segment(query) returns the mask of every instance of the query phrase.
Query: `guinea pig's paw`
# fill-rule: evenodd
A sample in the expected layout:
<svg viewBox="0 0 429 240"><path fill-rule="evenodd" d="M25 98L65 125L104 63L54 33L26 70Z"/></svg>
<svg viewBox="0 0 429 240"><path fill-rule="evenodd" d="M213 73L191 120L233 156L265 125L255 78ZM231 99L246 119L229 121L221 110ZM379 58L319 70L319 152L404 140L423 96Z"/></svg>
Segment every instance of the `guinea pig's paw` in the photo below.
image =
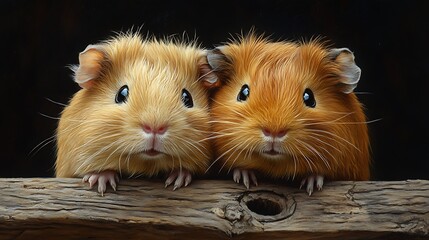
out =
<svg viewBox="0 0 429 240"><path fill-rule="evenodd" d="M111 170L107 170L97 173L90 173L85 175L82 180L83 182L87 182L90 184L90 188L92 188L97 182L98 184L98 191L103 197L105 192L107 187L107 183L110 183L110 185L114 191L116 191L117 183L118 181L119 183L119 178L116 172Z"/></svg>
<svg viewBox="0 0 429 240"><path fill-rule="evenodd" d="M251 170L239 169L237 168L233 170L233 180L237 183L239 183L241 178L243 178L243 183L246 187L248 190L250 187L250 181L256 186L258 185L257 180L255 173ZM250 179L249 178L250 176Z"/></svg>
<svg viewBox="0 0 429 240"><path fill-rule="evenodd" d="M301 181L300 190L307 182L306 190L310 197L313 192L313 188L315 184L316 186L318 191L321 191L323 186L324 178L322 175L311 175L306 178L305 178Z"/></svg>
<svg viewBox="0 0 429 240"><path fill-rule="evenodd" d="M165 182L165 186L166 188L174 182L173 191L174 191L179 188L181 188L184 184L184 187L188 186L191 182L192 181L192 177L191 173L187 170L183 169L179 170L175 170L171 172Z"/></svg>

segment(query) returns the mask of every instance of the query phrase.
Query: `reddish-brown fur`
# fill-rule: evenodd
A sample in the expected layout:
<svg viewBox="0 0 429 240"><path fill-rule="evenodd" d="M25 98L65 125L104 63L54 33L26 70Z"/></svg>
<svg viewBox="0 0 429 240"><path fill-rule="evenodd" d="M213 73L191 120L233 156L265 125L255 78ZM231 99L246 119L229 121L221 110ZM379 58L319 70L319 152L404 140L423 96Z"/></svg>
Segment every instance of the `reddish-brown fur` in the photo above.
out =
<svg viewBox="0 0 429 240"><path fill-rule="evenodd" d="M259 171L273 177L306 177L313 174L318 174L332 180L370 180L370 170L369 141L366 119L361 105L354 93L344 93L346 87L343 83L342 68L338 60L329 59L329 49L319 41L299 42L271 42L265 38L251 34L215 50L223 57L217 57L214 71L219 74L221 86L214 92L211 113L213 126L215 151L223 170L239 168ZM263 128L273 133L286 132L286 139L280 143L282 151L281 157L267 157L261 154L266 146L262 132ZM303 101L303 92L307 87L313 91L316 102L316 108L307 107ZM243 84L248 84L250 89L249 99L243 102L237 101L237 96Z"/></svg>

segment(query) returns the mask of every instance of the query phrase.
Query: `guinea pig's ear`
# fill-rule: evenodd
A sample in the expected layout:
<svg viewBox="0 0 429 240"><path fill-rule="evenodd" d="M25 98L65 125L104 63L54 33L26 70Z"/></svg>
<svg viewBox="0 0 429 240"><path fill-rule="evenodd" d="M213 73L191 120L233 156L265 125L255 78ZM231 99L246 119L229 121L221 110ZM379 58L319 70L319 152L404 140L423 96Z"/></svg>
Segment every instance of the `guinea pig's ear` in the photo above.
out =
<svg viewBox="0 0 429 240"><path fill-rule="evenodd" d="M207 57L208 66L213 74L214 78L211 79L211 81L206 81L206 86L209 88L215 88L221 86L222 84L225 79L223 76L224 75L228 65L228 60L224 53L221 51L226 47L222 46L220 46L208 51L207 52L206 58Z"/></svg>
<svg viewBox="0 0 429 240"><path fill-rule="evenodd" d="M92 87L94 83L94 79L95 79L100 75L101 71L101 64L105 56L103 49L101 45L88 45L84 51L79 54L79 65L74 68L75 76L74 75L75 82L79 84L79 86L83 88L88 89Z"/></svg>
<svg viewBox="0 0 429 240"><path fill-rule="evenodd" d="M199 80L202 81L203 85L208 88L212 88L217 86L219 85L219 81L217 75L216 75L208 64L204 62L205 63L199 63L199 76L200 74Z"/></svg>
<svg viewBox="0 0 429 240"><path fill-rule="evenodd" d="M358 83L360 79L361 73L361 69L355 64L354 57L353 53L347 48L336 48L330 50L328 54L329 58L340 66L342 82L345 86L343 92L347 94L353 92Z"/></svg>

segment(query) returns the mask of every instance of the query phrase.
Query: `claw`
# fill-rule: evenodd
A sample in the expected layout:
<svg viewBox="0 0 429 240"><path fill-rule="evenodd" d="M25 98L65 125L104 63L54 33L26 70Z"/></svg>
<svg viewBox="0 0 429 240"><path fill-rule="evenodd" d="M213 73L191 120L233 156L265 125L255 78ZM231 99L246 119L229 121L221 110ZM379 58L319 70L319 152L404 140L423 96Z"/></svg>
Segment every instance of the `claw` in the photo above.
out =
<svg viewBox="0 0 429 240"><path fill-rule="evenodd" d="M173 183L174 181L173 191L174 191L182 187L183 186L187 186L191 183L192 179L192 175L191 174L188 170L183 169L181 170L176 170L170 173L169 177L167 178L165 183L165 187L167 187Z"/></svg>
<svg viewBox="0 0 429 240"><path fill-rule="evenodd" d="M99 174L92 174L92 176L90 176L88 181L90 185L90 189L91 188L98 182Z"/></svg>
<svg viewBox="0 0 429 240"><path fill-rule="evenodd" d="M318 191L321 191L323 187L323 182L324 184L323 180L324 182L324 177L319 175L317 177L316 175L316 180L317 184L316 184Z"/></svg>
<svg viewBox="0 0 429 240"><path fill-rule="evenodd" d="M166 188L173 183L176 178L177 178L178 174L178 172L177 171L173 171L173 173L172 171L167 179L166 178L165 184L165 188Z"/></svg>
<svg viewBox="0 0 429 240"><path fill-rule="evenodd" d="M91 177L89 176L93 176L91 174L87 174L82 178L82 182L84 183L89 181L87 180Z"/></svg>
<svg viewBox="0 0 429 240"><path fill-rule="evenodd" d="M104 192L106 191L106 182L102 181L99 181L98 184L98 192L101 193L102 196L104 196Z"/></svg>
<svg viewBox="0 0 429 240"><path fill-rule="evenodd" d="M245 188L249 189L249 178L248 171L246 170L242 170L243 184L247 187Z"/></svg>
<svg viewBox="0 0 429 240"><path fill-rule="evenodd" d="M240 169L234 169L233 174L233 180L237 183L241 182L240 181L241 175Z"/></svg>
<svg viewBox="0 0 429 240"><path fill-rule="evenodd" d="M108 180L108 181L110 184L110 185L115 192L116 190L117 185L116 182L118 178L116 177L110 177Z"/></svg>
<svg viewBox="0 0 429 240"><path fill-rule="evenodd" d="M302 188L304 185L307 179L308 178L304 178L301 182L299 189L303 189Z"/></svg>
<svg viewBox="0 0 429 240"><path fill-rule="evenodd" d="M309 195L310 197L314 191L314 185L316 185L318 191L321 191L323 187L323 185L324 177L321 175L311 175L306 178L305 178L301 181L300 190L307 182L306 190Z"/></svg>
<svg viewBox="0 0 429 240"><path fill-rule="evenodd" d="M258 186L258 184L256 176L254 172L253 171L249 171L250 176L252 181L255 185L256 186Z"/></svg>
<svg viewBox="0 0 429 240"><path fill-rule="evenodd" d="M256 186L258 186L257 180L256 176L252 170L239 169L237 168L233 170L233 180L237 183L239 183L241 178L243 179L243 183L247 189L250 189L250 184L252 183Z"/></svg>
<svg viewBox="0 0 429 240"><path fill-rule="evenodd" d="M92 188L97 184L98 184L98 191L103 197L107 187L107 183L109 183L113 190L116 191L117 186L117 182L119 182L119 178L116 172L111 170L107 170L97 173L91 173L87 174L82 178L82 182L88 182L91 189Z"/></svg>
<svg viewBox="0 0 429 240"><path fill-rule="evenodd" d="M186 176L185 181L185 186L184 184L185 187L189 185L190 184L192 180L192 176L190 174Z"/></svg>
<svg viewBox="0 0 429 240"><path fill-rule="evenodd" d="M307 185L306 189L308 194L309 194L310 197L313 192L314 178L314 176L309 176L307 179Z"/></svg>

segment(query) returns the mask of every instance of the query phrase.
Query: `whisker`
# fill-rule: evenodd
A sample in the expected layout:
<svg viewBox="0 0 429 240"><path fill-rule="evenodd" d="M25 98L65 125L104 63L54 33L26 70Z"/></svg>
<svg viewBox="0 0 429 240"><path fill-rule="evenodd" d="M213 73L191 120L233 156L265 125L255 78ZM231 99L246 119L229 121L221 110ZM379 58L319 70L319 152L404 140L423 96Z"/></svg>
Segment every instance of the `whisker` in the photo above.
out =
<svg viewBox="0 0 429 240"><path fill-rule="evenodd" d="M212 162L206 170L205 173L207 173L210 168L218 161L224 156L233 150L234 150L234 146L230 148L226 151L225 151ZM219 171L219 174L220 172L222 169L222 167Z"/></svg>
<svg viewBox="0 0 429 240"><path fill-rule="evenodd" d="M212 162L208 167L205 172L206 174L210 169L211 167L225 155L230 151L233 149L229 149L229 150L225 152L219 156L213 161Z"/></svg>
<svg viewBox="0 0 429 240"><path fill-rule="evenodd" d="M176 138L178 138L180 140L186 141L188 143L198 149L202 149L207 150L206 146L202 143L205 142L205 141L200 140L196 141L192 141L186 140L180 137L176 136ZM200 147L197 147L198 146Z"/></svg>
<svg viewBox="0 0 429 240"><path fill-rule="evenodd" d="M127 151L128 147L128 145L124 147L120 155L119 154L118 165L118 170L120 178L122 178L123 174L122 176L122 168L121 163L123 154Z"/></svg>
<svg viewBox="0 0 429 240"><path fill-rule="evenodd" d="M229 157L225 160L223 165L221 167L219 171L219 172L224 168L226 164L235 153L240 149L242 149L241 152L246 149L249 144L245 144L252 140L248 139L247 139L243 142L239 142L239 143L232 146L231 145L231 149L235 149L234 150ZM230 168L229 168L227 173L229 173L236 160L237 160L241 153L239 153L235 159L233 161ZM246 145L246 147L243 146Z"/></svg>
<svg viewBox="0 0 429 240"><path fill-rule="evenodd" d="M350 124L354 125L355 124L369 124L377 122L382 120L382 118L378 118L378 119L371 120L360 122L348 122L334 123L337 124L343 124L345 125Z"/></svg>
<svg viewBox="0 0 429 240"><path fill-rule="evenodd" d="M131 172L130 167L130 160L131 156L134 152L134 150L138 145L139 144L134 144L136 145L132 146L128 152L127 156L125 161L127 165L127 169L130 174L129 178L131 178L135 173L136 172Z"/></svg>
<svg viewBox="0 0 429 240"><path fill-rule="evenodd" d="M203 142L209 140L216 139L229 136L233 136L237 134L233 132L229 133L213 132L215 135L208 137L207 137L203 139L198 141L199 142Z"/></svg>
<svg viewBox="0 0 429 240"><path fill-rule="evenodd" d="M212 133L212 131L208 130L209 131L196 129L195 128L192 130L198 133L208 134Z"/></svg>
<svg viewBox="0 0 429 240"><path fill-rule="evenodd" d="M212 73L216 70L215 69L211 69L211 70L199 77L193 84L198 83L201 79L205 77L211 73Z"/></svg>
<svg viewBox="0 0 429 240"><path fill-rule="evenodd" d="M343 152L336 147L318 138L313 136L314 135L318 136L327 137L323 135L310 132L308 136L309 137L314 139L320 142L333 148L339 152L341 152L339 153ZM327 139L331 139L333 138L329 138Z"/></svg>
<svg viewBox="0 0 429 240"><path fill-rule="evenodd" d="M346 147L346 144L343 143L332 137L322 134L316 133L313 131L315 129L307 129L305 130L309 132L309 135L308 136L314 135L315 136L322 137L328 139L337 143L343 147ZM342 152L341 150L337 148L332 145L329 146L333 146L337 151ZM322 129L321 131L323 131Z"/></svg>
<svg viewBox="0 0 429 240"><path fill-rule="evenodd" d="M56 135L54 135L44 140L35 146L28 154L30 157L31 158L33 157L43 148L56 140Z"/></svg>
<svg viewBox="0 0 429 240"><path fill-rule="evenodd" d="M370 92L354 92L354 94L359 95L371 95L374 93Z"/></svg>
<svg viewBox="0 0 429 240"><path fill-rule="evenodd" d="M243 146L237 146L236 148L237 150L232 153L231 156L235 154L234 153L240 148L237 147L240 147L242 150L238 153L236 158L234 159L227 172L229 174L232 168L237 160L241 155L243 151L249 149L249 146L252 142L249 137L249 139L248 139L242 144ZM244 144L249 141L249 143L247 143L244 147Z"/></svg>
<svg viewBox="0 0 429 240"><path fill-rule="evenodd" d="M84 165L86 165L88 168L90 162L94 162L93 159L101 153L105 151L111 147L117 142L115 141L111 143L102 148L99 149L99 150L92 154L77 168L76 172L86 172L81 170Z"/></svg>
<svg viewBox="0 0 429 240"><path fill-rule="evenodd" d="M320 158L328 168L328 169L332 169L331 168L328 161L327 160L324 156L322 156L320 152L312 146L309 144L298 139L295 140L299 142L306 148L311 152L315 154L320 157Z"/></svg>
<svg viewBox="0 0 429 240"><path fill-rule="evenodd" d="M45 98L47 101L48 99L48 101L61 106L66 107L67 107L67 104L64 104L53 100L49 98Z"/></svg>
<svg viewBox="0 0 429 240"><path fill-rule="evenodd" d="M188 140L176 136L176 138L188 144L181 144L181 146L183 146L187 148L190 152L196 156L198 156L197 152L195 152L195 149L202 154L205 158L209 158L210 157L199 148L192 143L193 142L187 141ZM198 165L198 163L194 158L190 158L194 163ZM205 150L207 150L204 146L200 146ZM192 147L194 148L191 148Z"/></svg>
<svg viewBox="0 0 429 240"><path fill-rule="evenodd" d="M347 143L354 148L360 152L362 151L359 149L353 144L347 140L335 134L328 131L315 129L311 129L311 131L320 132L328 134L334 137L336 137L342 140ZM310 130L309 128L308 130Z"/></svg>
<svg viewBox="0 0 429 240"><path fill-rule="evenodd" d="M110 132L105 132L103 133L98 135L91 138L86 142L82 145L74 149L74 151L78 152L79 151L82 149L87 149L85 148L89 145L91 145L98 141L99 142L101 142L101 140L112 138L114 138L119 136L122 135L118 133L114 134Z"/></svg>
<svg viewBox="0 0 429 240"><path fill-rule="evenodd" d="M308 125L323 124L329 123L336 122L354 113L355 112L351 112L344 114L344 115L333 120L320 122L314 123L308 123ZM297 121L317 121L317 119L297 119Z"/></svg>
<svg viewBox="0 0 429 240"><path fill-rule="evenodd" d="M122 143L118 144L117 145L117 146L109 155L104 161L103 165L102 166L102 167L101 169L100 167L100 171L103 170L104 167L112 155L121 148L124 146L122 145L128 145L128 142L124 141ZM119 139L115 142L119 143L120 141L120 139Z"/></svg>
<svg viewBox="0 0 429 240"><path fill-rule="evenodd" d="M176 157L179 162L179 165L181 160L179 154L175 154L177 155L171 155L173 160L172 168L170 172L171 174L175 169L175 163ZM177 153L180 152L181 148L173 141L171 146L169 147L174 150L172 151ZM194 162L196 161L194 160L193 160ZM180 165L179 166L180 168Z"/></svg>
<svg viewBox="0 0 429 240"><path fill-rule="evenodd" d="M350 111L345 112L341 111L336 111L324 109L319 109L319 111L326 113L340 114L342 115L346 114L344 115L349 115L355 112L348 112Z"/></svg>
<svg viewBox="0 0 429 240"><path fill-rule="evenodd" d="M296 175L297 167L297 161L296 156L292 150L291 152L291 149L287 146L285 146L285 148L289 154L293 156L292 157L294 162L294 170L292 180L294 180Z"/></svg>
<svg viewBox="0 0 429 240"><path fill-rule="evenodd" d="M325 125L329 124L336 125L354 125L365 124L369 124L377 122L382 120L382 118L378 118L378 119L371 120L360 122L330 122L332 121L325 122L311 123L303 124L304 126L321 125Z"/></svg>
<svg viewBox="0 0 429 240"><path fill-rule="evenodd" d="M311 138L312 138L320 142L321 143L326 145L336 150L341 153L343 152L339 150L339 149L332 145L311 135L315 133L309 133L311 134L307 136ZM318 147L325 151L327 153L332 157L332 160L336 160L336 157L331 154L331 152L322 146L318 145Z"/></svg>
<svg viewBox="0 0 429 240"><path fill-rule="evenodd" d="M250 158L252 153L254 153L256 149L258 146L258 144L255 144L251 145L251 146L246 153L244 157L244 159Z"/></svg>
<svg viewBox="0 0 429 240"><path fill-rule="evenodd" d="M324 110L324 112L326 112L338 114L342 114L343 116L340 117L329 121L326 121L318 122L318 119L308 119L302 118L304 119L300 119L294 118L298 121L315 121L315 122L303 124L306 126L316 125L333 124L345 124L343 125L350 124L370 124L382 120L382 118L360 122L348 122L346 121L342 122L338 122L342 119L350 115L356 113L354 112L341 112Z"/></svg>
<svg viewBox="0 0 429 240"><path fill-rule="evenodd" d="M39 112L40 115L49 119L56 120L60 120L60 117L56 117L50 116L46 114L41 113Z"/></svg>
<svg viewBox="0 0 429 240"><path fill-rule="evenodd" d="M296 145L291 145L291 147L293 147L298 150L308 165L310 169L311 172L313 172L313 169L311 165L312 163L314 167L316 167L314 163L300 150L301 149L295 146Z"/></svg>
<svg viewBox="0 0 429 240"><path fill-rule="evenodd" d="M178 157L179 163L179 170L181 174L182 171L182 163L180 155L176 156Z"/></svg>

